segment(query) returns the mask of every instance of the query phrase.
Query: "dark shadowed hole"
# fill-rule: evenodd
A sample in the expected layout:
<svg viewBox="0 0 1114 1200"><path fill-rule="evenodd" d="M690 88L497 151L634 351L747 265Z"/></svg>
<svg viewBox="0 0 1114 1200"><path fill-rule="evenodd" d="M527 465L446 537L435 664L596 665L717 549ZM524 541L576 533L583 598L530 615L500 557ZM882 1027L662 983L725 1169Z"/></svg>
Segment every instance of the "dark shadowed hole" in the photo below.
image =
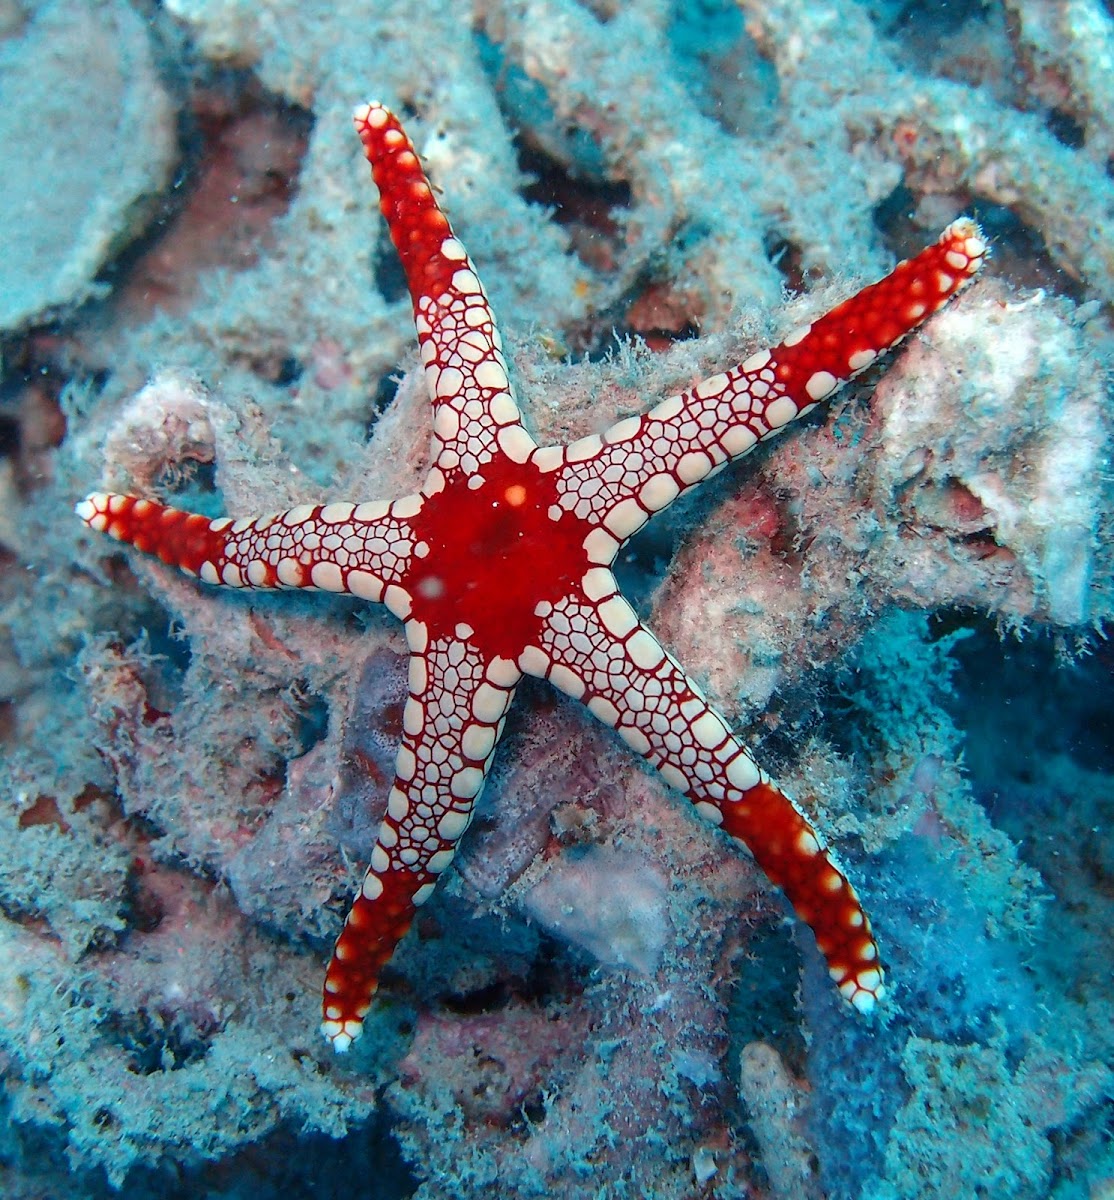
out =
<svg viewBox="0 0 1114 1200"><path fill-rule="evenodd" d="M296 357L289 355L280 362L274 381L277 386L289 386L297 382L302 376L304 372L304 366Z"/></svg>
<svg viewBox="0 0 1114 1200"><path fill-rule="evenodd" d="M972 18L983 19L988 15L990 6L987 0L947 0L946 4L935 0L910 0L901 6L888 29L888 33L902 32L908 35L928 36L938 41L955 31L957 26Z"/></svg>
<svg viewBox="0 0 1114 1200"><path fill-rule="evenodd" d="M129 1070L139 1075L149 1075L165 1071L177 1071L204 1058L208 1051L211 1038L218 1028L209 1014L198 1017L182 1012L166 1014L143 1007L132 1013L112 1013L100 1026L128 1056Z"/></svg>
<svg viewBox="0 0 1114 1200"><path fill-rule="evenodd" d="M165 497L167 502L175 507L202 514L212 518L222 515L223 499L216 482L216 464L183 457L168 464L155 476L154 489L156 493Z"/></svg>
<svg viewBox="0 0 1114 1200"><path fill-rule="evenodd" d="M140 656L137 660L136 673L143 683L147 699L148 719L153 719L176 710L182 701L185 676L192 658L189 639L179 635L179 628L165 609L153 604L148 610L142 629L143 639L140 643Z"/></svg>
<svg viewBox="0 0 1114 1200"><path fill-rule="evenodd" d="M548 935L542 933L533 957L525 971L515 973L469 992L447 993L441 1001L445 1009L458 1015L471 1016L497 1012L516 1002L544 1006L550 1003L561 1004L580 991L564 945Z"/></svg>
<svg viewBox="0 0 1114 1200"><path fill-rule="evenodd" d="M370 437L381 415L389 409L397 394L401 381L401 376L390 373L379 379L369 398L368 417L365 427L365 436Z"/></svg>
<svg viewBox="0 0 1114 1200"><path fill-rule="evenodd" d="M794 1001L799 981L801 960L788 924L776 920L742 931L743 947L733 960L735 978L728 1003L728 1027L731 1044L738 1049L753 1041L766 1042L776 1048L792 1072L803 1074L806 1061L806 1050ZM781 902L772 896L767 903L775 907Z"/></svg>
<svg viewBox="0 0 1114 1200"><path fill-rule="evenodd" d="M132 871L128 878L125 896L125 916L129 930L144 934L151 933L158 929L167 913L161 897L155 889L146 885L142 871ZM132 827L137 829L142 828L142 824L133 819ZM149 826L152 835L157 835L157 830Z"/></svg>
<svg viewBox="0 0 1114 1200"><path fill-rule="evenodd" d="M299 756L304 755L327 736L329 721L329 705L323 697L313 694L304 694L298 704L296 710L296 725L294 731L294 737L300 747Z"/></svg>
<svg viewBox="0 0 1114 1200"><path fill-rule="evenodd" d="M941 54L941 48L953 42L959 35L960 28L968 21L986 21L992 8L987 0L949 0L945 3L935 0L911 0L899 7L889 24L884 26L886 34L902 46L910 58L920 67L926 68Z"/></svg>
<svg viewBox="0 0 1114 1200"><path fill-rule="evenodd" d="M0 413L0 457L7 457L17 455L20 447L20 424L18 418L4 413Z"/></svg>
<svg viewBox="0 0 1114 1200"><path fill-rule="evenodd" d="M69 383L88 394L97 387L92 374L71 362L67 336L59 322L49 322L13 338L0 338L0 458L10 459L13 466L12 481L22 495L38 490L54 474L48 465L50 452L63 442L66 432L66 418L59 398Z"/></svg>
<svg viewBox="0 0 1114 1200"><path fill-rule="evenodd" d="M1052 109L1047 114L1045 120L1046 126L1055 138L1062 144L1071 149L1080 149L1084 144L1085 139L1083 126L1072 114L1060 109Z"/></svg>
<svg viewBox="0 0 1114 1200"><path fill-rule="evenodd" d="M575 175L541 148L519 136L515 142L519 166L522 172L534 181L522 187L522 195L529 202L552 210L552 219L568 232L573 251L587 265L603 273L615 270L622 247L622 220L618 214L631 206L631 191L628 183L597 180Z"/></svg>
<svg viewBox="0 0 1114 1200"><path fill-rule="evenodd" d="M467 993L448 993L443 1000L443 1006L449 1011L462 1016L474 1016L498 1011L507 1007L514 994L506 981L501 980Z"/></svg>
<svg viewBox="0 0 1114 1200"><path fill-rule="evenodd" d="M955 697L948 705L961 726L976 722L980 730L995 726L998 734L970 737L964 760L972 775L988 784L1001 769L998 746L1039 747L1041 756L1068 755L1085 768L1100 773L1114 773L1114 710L1109 701L1114 692L1114 641L1095 638L1089 652L1074 661L1066 661L1054 638L1034 635L1021 644L1011 640L1003 641L995 624L983 615L965 610L950 610L933 622L933 629L968 628L976 634L957 643L951 657L960 665L955 678ZM1022 754L1010 756L1013 766L1023 761ZM1033 680L1042 680L1037 693L1033 692Z"/></svg>
<svg viewBox="0 0 1114 1200"><path fill-rule="evenodd" d="M374 267L373 276L376 287L387 303L396 303L408 297L409 293L407 280L400 260L393 248L384 242Z"/></svg>
<svg viewBox="0 0 1114 1200"><path fill-rule="evenodd" d="M372 396L372 407L377 414L384 412L393 402L401 382L401 377L393 374L389 374L381 378L378 382Z"/></svg>
<svg viewBox="0 0 1114 1200"><path fill-rule="evenodd" d="M795 293L803 292L806 288L806 277L802 264L802 253L799 246L774 231L769 231L764 239L764 247L768 260L780 273L788 290Z"/></svg>

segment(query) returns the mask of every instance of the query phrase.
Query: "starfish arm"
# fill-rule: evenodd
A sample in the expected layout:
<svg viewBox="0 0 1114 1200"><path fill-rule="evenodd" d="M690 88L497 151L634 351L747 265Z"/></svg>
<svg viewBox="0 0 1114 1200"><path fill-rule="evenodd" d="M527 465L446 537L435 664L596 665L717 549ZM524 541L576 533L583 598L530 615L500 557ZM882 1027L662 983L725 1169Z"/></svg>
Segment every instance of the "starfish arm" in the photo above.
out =
<svg viewBox="0 0 1114 1200"><path fill-rule="evenodd" d="M375 102L357 108L353 118L380 194L380 206L405 272L413 303L417 333L428 388L434 407L434 465L426 488L430 493L441 489L443 477L460 470L470 477L497 454L497 447L514 460L522 463L537 445L523 427L502 352L502 341L484 289L474 266L438 204L412 144L394 114Z"/></svg>
<svg viewBox="0 0 1114 1200"><path fill-rule="evenodd" d="M608 593L602 569L591 597L571 597L557 604L546 618L538 644L519 663L582 703L655 767L670 785L687 795L701 815L747 847L768 877L785 892L800 919L811 927L841 994L859 1010L869 1011L883 992L883 973L869 920L852 886L834 863L806 817L758 766L728 726L615 589Z"/></svg>
<svg viewBox="0 0 1114 1200"><path fill-rule="evenodd" d="M406 626L410 648L409 687L395 777L368 870L336 944L324 983L322 1031L337 1051L343 1051L359 1036L383 967L454 856L456 843L471 822L521 672L509 660L482 655L471 643L451 637L428 641L427 627L412 619Z"/></svg>
<svg viewBox="0 0 1114 1200"><path fill-rule="evenodd" d="M622 419L601 435L583 439L567 448L559 473L559 505L587 519L597 518L621 540L632 535L652 514L732 460L740 457L825 399L904 338L969 283L985 259L988 247L976 223L963 217L949 225L937 242L809 325L790 334L781 344L666 400L645 414Z"/></svg>
<svg viewBox="0 0 1114 1200"><path fill-rule="evenodd" d="M235 520L225 517L214 519L134 496L92 492L74 511L89 527L155 556L206 582L240 588L305 588L350 593L372 601L391 600L416 550L409 520L421 507L422 497L414 495L392 503L303 505L276 515Z"/></svg>

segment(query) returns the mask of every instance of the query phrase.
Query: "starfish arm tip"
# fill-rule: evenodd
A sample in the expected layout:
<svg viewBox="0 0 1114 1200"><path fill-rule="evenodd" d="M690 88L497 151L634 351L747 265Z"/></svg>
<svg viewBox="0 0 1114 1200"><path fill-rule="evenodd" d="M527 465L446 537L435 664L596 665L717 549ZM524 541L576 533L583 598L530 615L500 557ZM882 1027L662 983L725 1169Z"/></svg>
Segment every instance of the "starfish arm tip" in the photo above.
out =
<svg viewBox="0 0 1114 1200"><path fill-rule="evenodd" d="M989 240L977 222L972 217L962 216L950 223L940 235L939 244L949 247L949 251L958 254L957 263L963 260L959 267L969 276L974 276L982 267L990 256L991 250Z"/></svg>
<svg viewBox="0 0 1114 1200"><path fill-rule="evenodd" d="M866 1016L875 1013L886 997L887 991L882 970L876 964L865 969L849 975L838 986L838 990L849 1005L862 1015Z"/></svg>
<svg viewBox="0 0 1114 1200"><path fill-rule="evenodd" d="M74 513L85 525L97 531L104 531L107 526L107 516L112 495L108 493L98 492L91 492L74 506Z"/></svg>
<svg viewBox="0 0 1114 1200"><path fill-rule="evenodd" d="M362 1021L350 1020L324 1019L320 1027L322 1035L328 1040L337 1054L345 1054L351 1046L362 1034Z"/></svg>
<svg viewBox="0 0 1114 1200"><path fill-rule="evenodd" d="M374 126L380 126L387 123L392 115L390 111L382 102L375 99L355 105L352 111L352 120L358 131Z"/></svg>
<svg viewBox="0 0 1114 1200"><path fill-rule="evenodd" d="M105 494L101 493L92 492L87 494L85 498L75 504L74 511L79 518L87 523L90 518L97 510L98 501L103 500Z"/></svg>

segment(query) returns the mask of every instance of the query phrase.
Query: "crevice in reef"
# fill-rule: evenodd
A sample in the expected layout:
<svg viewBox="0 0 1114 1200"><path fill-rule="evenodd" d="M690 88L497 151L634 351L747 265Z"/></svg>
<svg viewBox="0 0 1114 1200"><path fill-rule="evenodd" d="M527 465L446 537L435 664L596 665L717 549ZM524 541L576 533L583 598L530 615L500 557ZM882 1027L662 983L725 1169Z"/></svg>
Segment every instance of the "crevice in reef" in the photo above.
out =
<svg viewBox="0 0 1114 1200"><path fill-rule="evenodd" d="M525 200L550 210L552 219L567 232L572 250L583 263L601 273L614 272L622 250L623 213L631 206L631 192L628 184L587 178L576 174L566 164L547 152L531 138L529 131L520 130L515 140L520 170L531 180L520 190Z"/></svg>
<svg viewBox="0 0 1114 1200"><path fill-rule="evenodd" d="M146 234L103 268L99 280L115 289L111 305L118 316L134 323L157 310L181 312L195 296L202 273L216 269L233 272L250 269L273 244L273 224L285 213L297 189L300 170L312 128L311 113L268 93L247 72L223 71L195 81L178 123L181 157L171 189L161 198L161 208ZM274 368L260 367L269 379L276 377Z"/></svg>

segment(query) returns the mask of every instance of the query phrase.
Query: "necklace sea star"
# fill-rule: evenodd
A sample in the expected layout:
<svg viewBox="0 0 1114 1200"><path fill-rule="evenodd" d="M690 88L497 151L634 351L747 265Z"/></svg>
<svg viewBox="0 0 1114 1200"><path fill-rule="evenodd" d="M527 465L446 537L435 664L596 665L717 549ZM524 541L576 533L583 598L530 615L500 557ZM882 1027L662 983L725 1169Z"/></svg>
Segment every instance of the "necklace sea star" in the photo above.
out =
<svg viewBox="0 0 1114 1200"><path fill-rule="evenodd" d="M392 112L373 102L353 114L410 288L421 355L434 408L433 463L419 492L391 502L308 504L271 517L214 520L132 496L94 493L76 507L84 522L211 583L239 587L317 588L383 602L404 623L409 652L409 690L394 782L368 870L335 947L324 985L322 1032L340 1052L359 1036L382 969L449 862L474 813L517 684L524 673L546 679L612 727L705 817L744 844L812 930L839 990L856 1009L869 1011L883 992L883 971L868 919L851 887L800 810L779 790L621 595L611 567L621 546L655 513L824 399L946 303L979 269L987 249L977 225L964 218L952 223L935 244L784 341L607 430L564 446L538 446L521 421L485 291L433 194L412 144Z"/></svg>

